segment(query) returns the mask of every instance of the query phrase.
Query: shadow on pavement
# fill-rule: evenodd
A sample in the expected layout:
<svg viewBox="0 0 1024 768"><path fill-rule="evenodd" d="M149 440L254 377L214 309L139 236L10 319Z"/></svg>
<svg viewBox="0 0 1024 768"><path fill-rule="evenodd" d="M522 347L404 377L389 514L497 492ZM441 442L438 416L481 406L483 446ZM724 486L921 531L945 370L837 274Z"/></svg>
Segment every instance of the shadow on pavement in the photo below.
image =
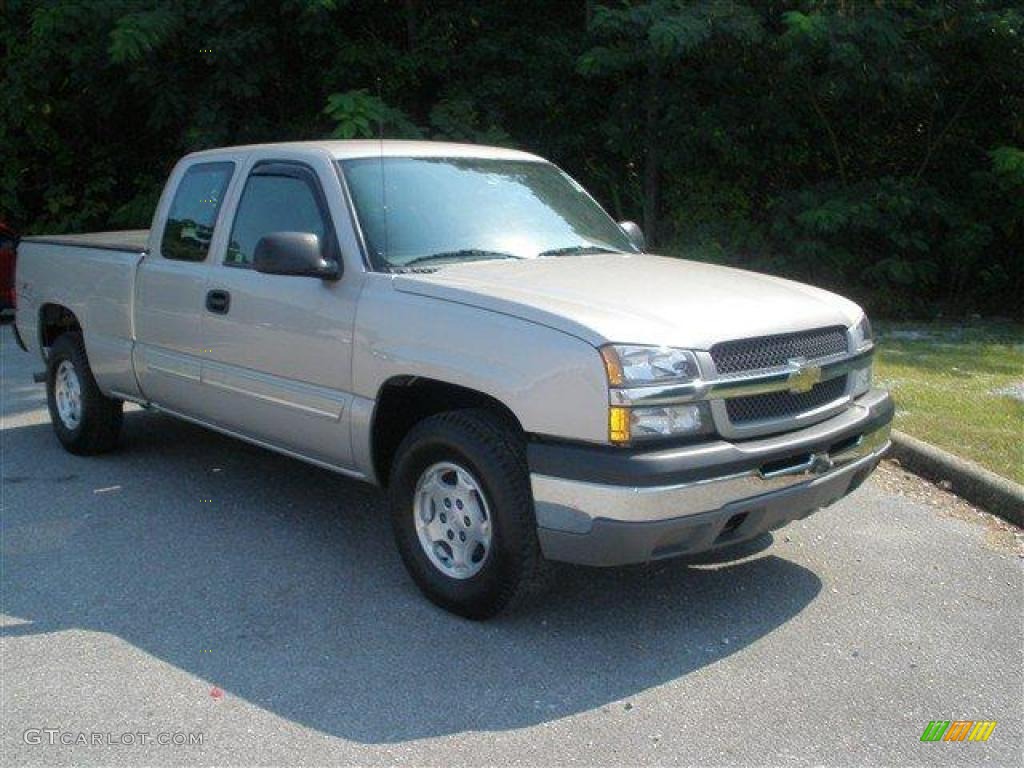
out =
<svg viewBox="0 0 1024 768"><path fill-rule="evenodd" d="M79 628L108 633L274 714L333 735L365 743L389 743L474 730L504 730L541 723L606 705L684 676L741 649L779 627L803 609L820 591L821 581L809 570L768 553L748 560L696 566L675 561L616 570L559 567L550 588L514 613L480 625L440 612L420 596L404 572L393 547L380 493L367 486L159 415L136 411L125 416L126 447L98 460L66 456L45 424L6 430L5 613L31 623L0 628L0 636L16 636Z"/></svg>

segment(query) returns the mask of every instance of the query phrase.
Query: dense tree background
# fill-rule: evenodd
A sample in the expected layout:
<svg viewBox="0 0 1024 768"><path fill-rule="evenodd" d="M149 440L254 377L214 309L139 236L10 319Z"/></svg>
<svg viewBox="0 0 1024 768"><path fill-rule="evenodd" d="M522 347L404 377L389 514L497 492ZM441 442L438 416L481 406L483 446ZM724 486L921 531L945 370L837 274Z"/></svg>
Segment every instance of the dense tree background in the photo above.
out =
<svg viewBox="0 0 1024 768"><path fill-rule="evenodd" d="M1024 12L1016 2L712 1L593 2L424 0L217 0L54 2L0 1L4 21L0 97L0 216L27 233L145 226L172 163L184 152L218 145L334 136L349 137L405 136L507 144L542 153L576 176L618 217L640 219L660 252L750 266L840 289L887 316L1021 315L1024 265Z"/></svg>

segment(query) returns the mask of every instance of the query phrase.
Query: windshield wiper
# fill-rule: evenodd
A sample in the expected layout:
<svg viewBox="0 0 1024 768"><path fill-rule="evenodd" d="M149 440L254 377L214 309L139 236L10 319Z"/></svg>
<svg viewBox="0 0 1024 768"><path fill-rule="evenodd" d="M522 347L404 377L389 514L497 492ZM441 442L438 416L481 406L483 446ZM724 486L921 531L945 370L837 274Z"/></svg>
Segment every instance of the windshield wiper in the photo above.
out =
<svg viewBox="0 0 1024 768"><path fill-rule="evenodd" d="M441 252L426 255L415 258L403 264L393 266L392 270L400 270L425 264L430 262L447 260L452 262L503 259L517 259L522 257L510 253L480 249L460 249L451 251Z"/></svg>
<svg viewBox="0 0 1024 768"><path fill-rule="evenodd" d="M591 253L620 253L618 250L606 247L594 245L574 245L540 252L537 257L548 257L568 255L577 255Z"/></svg>

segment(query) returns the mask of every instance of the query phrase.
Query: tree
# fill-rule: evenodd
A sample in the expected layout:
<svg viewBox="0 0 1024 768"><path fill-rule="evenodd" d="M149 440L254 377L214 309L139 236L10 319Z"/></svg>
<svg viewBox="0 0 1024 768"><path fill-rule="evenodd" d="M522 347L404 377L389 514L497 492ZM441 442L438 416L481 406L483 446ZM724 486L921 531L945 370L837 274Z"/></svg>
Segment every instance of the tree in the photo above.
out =
<svg viewBox="0 0 1024 768"><path fill-rule="evenodd" d="M657 244L659 232L660 194L663 159L666 146L679 136L678 124L669 122L670 106L693 92L685 87L688 68L705 66L714 48L757 43L763 35L760 18L746 4L714 2L683 3L676 0L652 0L615 7L600 6L594 9L590 27L596 43L579 58L580 73L615 84L615 101L642 119L639 134L623 129L621 110L612 118L608 130L616 145L641 147L643 159L643 219L649 242ZM675 110L685 120L687 110Z"/></svg>
<svg viewBox="0 0 1024 768"><path fill-rule="evenodd" d="M146 226L167 172L182 153L225 144L335 137L417 137L520 146L550 158L590 188L617 218L642 218L649 239L661 252L758 268L839 289L885 315L977 312L1020 315L1024 281L1021 158L1024 147L1024 14L1010 0L854 2L850 0L603 0L499 3L343 0L91 0L6 0L0 27L0 216L27 233Z"/></svg>

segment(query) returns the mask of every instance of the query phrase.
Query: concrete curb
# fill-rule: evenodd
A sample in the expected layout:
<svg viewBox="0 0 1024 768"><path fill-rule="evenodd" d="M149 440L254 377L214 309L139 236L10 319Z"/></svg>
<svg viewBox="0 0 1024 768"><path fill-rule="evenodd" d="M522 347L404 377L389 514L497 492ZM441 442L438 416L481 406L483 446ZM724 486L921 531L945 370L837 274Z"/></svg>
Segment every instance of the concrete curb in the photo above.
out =
<svg viewBox="0 0 1024 768"><path fill-rule="evenodd" d="M890 457L897 459L905 468L936 483L947 481L952 484L952 491L971 503L1016 525L1024 527L1024 486L1002 477L970 461L962 459L925 442L898 431L892 433L892 447Z"/></svg>

